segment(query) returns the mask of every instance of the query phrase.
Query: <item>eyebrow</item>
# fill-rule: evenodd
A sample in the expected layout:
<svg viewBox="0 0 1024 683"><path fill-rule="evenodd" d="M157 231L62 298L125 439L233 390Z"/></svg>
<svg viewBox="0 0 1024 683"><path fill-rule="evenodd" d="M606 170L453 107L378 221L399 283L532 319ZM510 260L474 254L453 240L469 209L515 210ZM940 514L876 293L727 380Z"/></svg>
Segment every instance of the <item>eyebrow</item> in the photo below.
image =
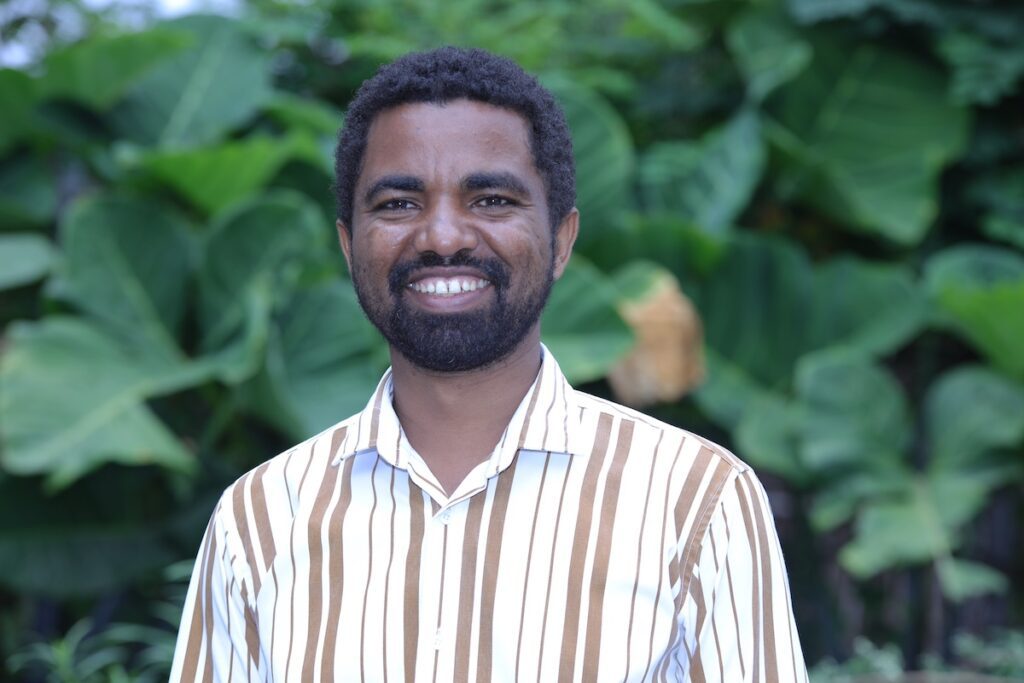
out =
<svg viewBox="0 0 1024 683"><path fill-rule="evenodd" d="M525 182L513 173L505 172L477 172L469 175L463 179L462 184L463 189L468 191L491 190L503 190L528 197L530 193Z"/></svg>
<svg viewBox="0 0 1024 683"><path fill-rule="evenodd" d="M364 203L368 204L372 203L376 195L385 190L393 190L409 192L423 192L425 188L423 181L413 176L407 175L388 175L380 178L371 185L364 194Z"/></svg>

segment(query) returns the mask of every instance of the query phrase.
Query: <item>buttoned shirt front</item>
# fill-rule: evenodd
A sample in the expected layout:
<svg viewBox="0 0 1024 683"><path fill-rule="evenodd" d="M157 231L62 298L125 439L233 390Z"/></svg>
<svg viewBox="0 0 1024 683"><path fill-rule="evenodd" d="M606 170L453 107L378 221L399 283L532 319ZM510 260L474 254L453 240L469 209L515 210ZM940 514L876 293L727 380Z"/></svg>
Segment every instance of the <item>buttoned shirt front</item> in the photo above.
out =
<svg viewBox="0 0 1024 683"><path fill-rule="evenodd" d="M765 493L752 471L728 451L699 437L610 402L573 390L546 349L541 370L492 453L449 496L405 438L392 404L391 374L385 375L365 410L250 471L226 490L211 519L188 591L171 681L716 681L807 681L783 561Z"/></svg>

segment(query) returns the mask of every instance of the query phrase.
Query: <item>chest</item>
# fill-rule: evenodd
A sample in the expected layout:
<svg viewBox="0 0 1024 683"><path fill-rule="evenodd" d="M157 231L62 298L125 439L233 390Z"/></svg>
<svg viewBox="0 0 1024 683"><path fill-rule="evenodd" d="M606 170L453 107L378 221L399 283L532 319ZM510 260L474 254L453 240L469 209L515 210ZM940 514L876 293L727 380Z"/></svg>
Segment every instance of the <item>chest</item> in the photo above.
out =
<svg viewBox="0 0 1024 683"><path fill-rule="evenodd" d="M443 509L432 501L399 470L372 464L353 464L337 496L319 511L296 517L287 552L278 556L256 602L261 652L274 680L644 680L663 664L678 639L678 567L673 567L676 547L668 517L670 493L651 485L653 471L592 471L565 455L531 454L475 495Z"/></svg>

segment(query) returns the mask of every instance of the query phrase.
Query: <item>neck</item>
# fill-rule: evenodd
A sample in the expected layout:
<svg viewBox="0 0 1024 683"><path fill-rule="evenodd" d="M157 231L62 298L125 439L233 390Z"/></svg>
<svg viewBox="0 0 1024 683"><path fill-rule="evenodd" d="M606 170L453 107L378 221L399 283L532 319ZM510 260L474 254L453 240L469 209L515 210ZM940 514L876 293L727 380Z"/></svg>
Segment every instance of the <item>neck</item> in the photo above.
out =
<svg viewBox="0 0 1024 683"><path fill-rule="evenodd" d="M409 442L425 461L449 495L472 468L489 456L518 406L536 379L541 360L539 325L535 326L519 346L507 357L489 366L467 372L449 373L426 370L413 365L393 349L391 353L395 409Z"/></svg>

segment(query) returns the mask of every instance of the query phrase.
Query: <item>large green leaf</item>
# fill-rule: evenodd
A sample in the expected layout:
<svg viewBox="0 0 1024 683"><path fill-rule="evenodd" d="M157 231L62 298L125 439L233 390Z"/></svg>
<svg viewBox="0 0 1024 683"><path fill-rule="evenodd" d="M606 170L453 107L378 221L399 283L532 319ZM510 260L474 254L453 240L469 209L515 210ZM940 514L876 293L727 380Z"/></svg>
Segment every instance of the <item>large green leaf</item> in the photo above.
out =
<svg viewBox="0 0 1024 683"><path fill-rule="evenodd" d="M57 198L54 175L45 158L36 154L28 154L4 160L0 165L0 230L21 226L36 226L49 222L56 212Z"/></svg>
<svg viewBox="0 0 1024 683"><path fill-rule="evenodd" d="M676 214L710 232L720 233L731 226L749 201L762 175L766 156L757 115L749 110L744 110L725 125L705 135L699 143L683 142L662 142L655 145L642 159L639 170L640 191L647 211Z"/></svg>
<svg viewBox="0 0 1024 683"><path fill-rule="evenodd" d="M251 389L242 389L253 409L296 439L304 439L361 410L376 386L387 363L387 355L382 340L364 315L348 282L337 280L311 289L300 290L275 319L267 353L266 368Z"/></svg>
<svg viewBox="0 0 1024 683"><path fill-rule="evenodd" d="M265 110L267 115L289 129L305 131L315 135L328 135L333 139L342 126L344 116L342 112L332 107L324 101L296 96L279 90L266 105Z"/></svg>
<svg viewBox="0 0 1024 683"><path fill-rule="evenodd" d="M708 379L697 395L697 400L713 419L731 427L739 424L747 406L753 408L764 394L778 398L788 392L797 360L810 351L841 345L871 356L892 352L918 332L925 322L926 302L908 272L900 268L847 258L833 260L815 269L803 252L790 243L737 233L726 253L699 288L696 299L705 327L708 348Z"/></svg>
<svg viewBox="0 0 1024 683"><path fill-rule="evenodd" d="M1005 576L989 567L984 565L955 558L944 558L938 562L937 569L944 595L951 600L958 602L971 598L990 593L1001 593L1005 591L1009 584Z"/></svg>
<svg viewBox="0 0 1024 683"><path fill-rule="evenodd" d="M866 578L891 567L928 561L938 557L948 557L952 550L952 540L940 514L939 505L923 482L916 482L904 498L896 500L881 500L870 503L861 512L855 525L855 538L841 550L840 559L843 566L856 576Z"/></svg>
<svg viewBox="0 0 1024 683"><path fill-rule="evenodd" d="M242 329L265 329L266 324L251 320L251 316L267 316L275 303L289 300L305 263L329 247L320 238L324 233L321 229L322 215L316 205L301 195L288 192L274 192L238 205L218 217L208 236L198 277L200 323L204 334L203 349L210 352L226 347Z"/></svg>
<svg viewBox="0 0 1024 683"><path fill-rule="evenodd" d="M148 199L100 195L81 200L71 208L61 226L64 260L53 286L53 291L112 329L119 336L148 344L171 358L179 356L176 337L185 309L185 299L191 267L191 257L187 226L170 208Z"/></svg>
<svg viewBox="0 0 1024 683"><path fill-rule="evenodd" d="M926 266L926 279L930 292L955 329L1002 369L1017 378L1024 378L1024 291L1024 257L1010 250L984 245L962 245L945 250L932 257Z"/></svg>
<svg viewBox="0 0 1024 683"><path fill-rule="evenodd" d="M45 74L40 83L40 92L43 97L58 97L72 99L97 109L106 109L115 103L131 85L137 82L156 65L181 52L193 42L194 38L187 32L158 27L150 30L115 36L92 37L54 52L47 56L44 64Z"/></svg>
<svg viewBox="0 0 1024 683"><path fill-rule="evenodd" d="M735 412L740 418L735 427L734 437L741 456L760 470L776 473L792 484L801 485L811 480L813 473L802 460L800 430L804 420L801 406L778 395L763 395L754 403L748 402Z"/></svg>
<svg viewBox="0 0 1024 683"><path fill-rule="evenodd" d="M545 80L564 109L571 128L576 167L577 189L577 206L580 210L582 226L580 238L584 243L603 230L613 226L631 204L630 184L635 163L635 154L632 139L624 121L612 107L597 94L584 87L561 78Z"/></svg>
<svg viewBox="0 0 1024 683"><path fill-rule="evenodd" d="M605 375L614 363L628 351L633 341L633 335L616 310L617 294L608 277L583 258L575 255L554 288L542 318L542 330L544 342L550 349L569 381L577 383L597 379Z"/></svg>
<svg viewBox="0 0 1024 683"><path fill-rule="evenodd" d="M157 464L179 470L191 469L193 461L188 451L144 404L147 399L200 382L204 375L183 364L170 362L144 346L123 344L78 318L55 317L36 323L17 322L8 327L7 347L0 359L0 455L4 469L17 474L46 474L52 486L63 486L107 461L129 464Z"/></svg>
<svg viewBox="0 0 1024 683"><path fill-rule="evenodd" d="M897 350L920 332L927 322L929 310L926 295L909 270L894 264L870 262L846 256L826 262L817 269L814 287L817 299L811 324L811 348L821 348L829 345L840 344L874 355L883 355Z"/></svg>
<svg viewBox="0 0 1024 683"><path fill-rule="evenodd" d="M817 476L833 484L852 476L863 484L844 491L838 506L832 504L824 514L825 523L830 525L851 515L863 494L871 492L878 476L900 462L909 439L910 423L903 395L893 379L861 352L848 348L835 348L808 354L797 364L795 395L789 399L784 394L747 393L748 403L740 409L735 435L742 452L755 463L780 474L795 483L805 483ZM838 470L845 472L840 478L834 473Z"/></svg>
<svg viewBox="0 0 1024 683"><path fill-rule="evenodd" d="M961 366L941 376L930 388L925 400L925 416L933 466L950 467L969 465L979 457L994 449L1012 447L1024 440L1024 387L989 369L979 366Z"/></svg>
<svg viewBox="0 0 1024 683"><path fill-rule="evenodd" d="M796 370L796 392L803 407L800 429L802 460L811 468L821 471L840 466L859 466L866 460L899 460L909 444L911 433L908 409L902 391L892 376L859 353L844 349L822 351L802 358Z"/></svg>
<svg viewBox="0 0 1024 683"><path fill-rule="evenodd" d="M193 146L213 142L251 117L270 98L271 92L268 81L269 54L252 42L233 19L209 16L192 16L164 24L168 28L187 32L195 39L191 49L161 63L146 74L112 112L112 122L121 136L133 141L167 147Z"/></svg>
<svg viewBox="0 0 1024 683"><path fill-rule="evenodd" d="M814 306L814 272L805 254L791 243L737 234L728 251L699 292L696 301L704 323L707 344L726 360L738 366L753 380L768 389L783 389L787 386L796 360L807 348L807 328Z"/></svg>
<svg viewBox="0 0 1024 683"><path fill-rule="evenodd" d="M9 148L27 136L35 127L33 113L36 103L35 83L29 76L21 71L10 69L0 69L0 101L3 105L0 115L0 153L4 153Z"/></svg>
<svg viewBox="0 0 1024 683"><path fill-rule="evenodd" d="M941 565L952 561L952 554L961 543L961 529L986 505L992 489L1005 481L1005 470L988 469L969 472L930 471L925 476L916 478L900 494L893 496L878 496L863 507L855 525L855 538L840 552L840 562L852 573L861 577L867 577L889 568L928 561L938 561L940 571L949 571L949 566L943 569ZM947 585L947 579L959 578L971 584L983 583L986 590L999 588L984 581L974 581L977 577L944 577L943 587L954 600L969 591L967 586Z"/></svg>
<svg viewBox="0 0 1024 683"><path fill-rule="evenodd" d="M813 56L813 51L810 45L781 13L761 8L755 8L742 13L729 25L726 36L728 46L746 80L749 97L757 101L761 100L781 85L791 80L808 66Z"/></svg>
<svg viewBox="0 0 1024 683"><path fill-rule="evenodd" d="M951 86L951 94L954 100L960 103L990 105L1014 91L1015 86L1024 75L1024 49L1018 40L1006 45L994 44L975 34L963 32L951 32L941 36L938 45L939 51L953 69L953 78Z"/></svg>
<svg viewBox="0 0 1024 683"><path fill-rule="evenodd" d="M49 272L54 256L53 246L47 238L36 234L0 234L0 290L28 284L41 278Z"/></svg>
<svg viewBox="0 0 1024 683"><path fill-rule="evenodd" d="M180 193L196 207L208 213L215 213L252 194L267 183L290 158L299 157L319 164L323 161L314 140L303 136L291 136L286 138L253 137L190 150L158 150L145 155L141 162L144 168Z"/></svg>
<svg viewBox="0 0 1024 683"><path fill-rule="evenodd" d="M835 218L842 225L880 235L901 245L916 245L931 227L938 210L936 180L943 167L963 149L969 120L966 110L947 101L944 77L927 65L870 44L850 45L836 39L816 42L814 63L795 80L782 87L771 101L778 125L768 129L772 138L787 160L777 187L784 196L797 196Z"/></svg>

